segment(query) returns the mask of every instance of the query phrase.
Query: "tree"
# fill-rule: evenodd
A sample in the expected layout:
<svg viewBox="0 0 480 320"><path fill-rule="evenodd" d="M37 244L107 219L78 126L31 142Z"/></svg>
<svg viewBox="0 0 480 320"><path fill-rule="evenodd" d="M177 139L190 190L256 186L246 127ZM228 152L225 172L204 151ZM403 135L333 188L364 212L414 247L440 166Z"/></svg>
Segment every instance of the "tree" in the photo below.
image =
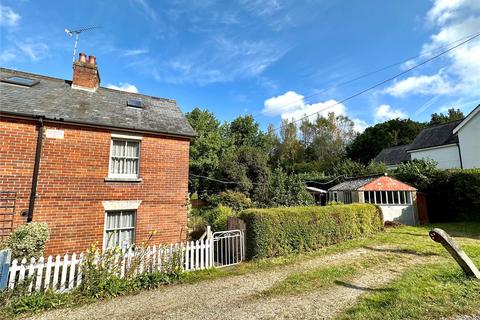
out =
<svg viewBox="0 0 480 320"><path fill-rule="evenodd" d="M190 145L190 172L194 174L210 177L215 177L222 159L227 154L230 147L230 142L225 137L225 129L215 117L214 114L206 110L195 109L185 115L197 133L197 135L192 141ZM191 177L190 182L190 187L191 191L203 192L207 192L215 186L209 180Z"/></svg>
<svg viewBox="0 0 480 320"><path fill-rule="evenodd" d="M368 128L354 139L353 143L347 147L347 156L354 161L358 161L364 164L368 164L382 149L395 146L407 144L411 143L418 134L426 125L409 119L395 119L380 123Z"/></svg>
<svg viewBox="0 0 480 320"><path fill-rule="evenodd" d="M434 113L431 115L431 119L429 123L429 125L440 124L457 120L460 120L464 118L464 114L463 113L460 109L459 109L452 108L448 109L447 114L439 113L440 114Z"/></svg>

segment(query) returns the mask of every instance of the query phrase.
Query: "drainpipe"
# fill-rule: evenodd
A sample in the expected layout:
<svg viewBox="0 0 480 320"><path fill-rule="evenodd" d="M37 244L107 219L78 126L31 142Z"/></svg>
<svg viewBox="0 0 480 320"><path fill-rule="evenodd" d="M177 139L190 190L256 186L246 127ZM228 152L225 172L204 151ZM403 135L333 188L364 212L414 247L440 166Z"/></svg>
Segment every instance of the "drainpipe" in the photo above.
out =
<svg viewBox="0 0 480 320"><path fill-rule="evenodd" d="M43 118L39 118L37 125L38 134L37 139L35 159L34 166L31 190L29 202L29 206L27 214L27 223L32 222L36 196L37 183L40 163L42 143L43 141L43 126L44 128Z"/></svg>
<svg viewBox="0 0 480 320"><path fill-rule="evenodd" d="M457 146L458 150L460 163L461 169L463 169L463 164L461 151L460 146L460 145L457 141Z"/></svg>

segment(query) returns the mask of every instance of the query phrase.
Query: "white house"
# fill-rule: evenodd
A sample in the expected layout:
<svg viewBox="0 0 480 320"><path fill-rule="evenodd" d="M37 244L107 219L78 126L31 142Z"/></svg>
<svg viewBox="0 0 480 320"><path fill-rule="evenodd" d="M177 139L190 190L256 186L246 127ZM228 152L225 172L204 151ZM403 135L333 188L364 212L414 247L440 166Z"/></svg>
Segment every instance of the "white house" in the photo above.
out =
<svg viewBox="0 0 480 320"><path fill-rule="evenodd" d="M420 132L411 144L383 149L374 160L386 163L390 169L394 169L402 162L415 159L432 159L438 163L438 167L442 169L459 168L465 169L474 168L480 168L480 104L469 115L462 120L459 120L427 127Z"/></svg>
<svg viewBox="0 0 480 320"><path fill-rule="evenodd" d="M460 160L463 168L480 168L480 104L459 124L454 128L453 133L457 135L459 140Z"/></svg>

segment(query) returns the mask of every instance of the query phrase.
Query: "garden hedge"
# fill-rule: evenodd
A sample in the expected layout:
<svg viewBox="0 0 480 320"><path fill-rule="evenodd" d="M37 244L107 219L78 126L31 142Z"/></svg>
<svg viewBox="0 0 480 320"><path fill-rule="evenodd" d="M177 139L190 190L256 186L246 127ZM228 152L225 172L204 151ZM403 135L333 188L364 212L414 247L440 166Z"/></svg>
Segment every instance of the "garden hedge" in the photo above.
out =
<svg viewBox="0 0 480 320"><path fill-rule="evenodd" d="M475 220L480 221L480 169L471 169L467 170L443 170L438 172L432 177L431 182L424 190L427 196L427 206L430 222L447 222L456 221Z"/></svg>
<svg viewBox="0 0 480 320"><path fill-rule="evenodd" d="M370 204L351 204L320 207L316 206L257 209L248 209L241 212L240 216L246 223L247 258L264 258L310 251L347 240L373 234L383 229L382 215L378 207Z"/></svg>

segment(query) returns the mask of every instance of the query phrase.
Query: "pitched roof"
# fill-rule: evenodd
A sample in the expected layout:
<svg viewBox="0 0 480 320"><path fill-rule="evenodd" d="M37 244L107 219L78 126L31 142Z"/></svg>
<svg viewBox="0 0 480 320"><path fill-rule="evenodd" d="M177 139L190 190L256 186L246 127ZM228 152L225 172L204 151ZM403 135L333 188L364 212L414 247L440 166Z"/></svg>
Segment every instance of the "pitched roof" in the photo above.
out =
<svg viewBox="0 0 480 320"><path fill-rule="evenodd" d="M371 190L400 191L398 190L412 191L416 190L415 188L398 180L386 175L376 175L374 176L365 177L357 178L353 178L336 185L328 190L331 191L342 191L365 190Z"/></svg>
<svg viewBox="0 0 480 320"><path fill-rule="evenodd" d="M95 93L71 88L71 81L7 69L0 67L0 79L12 76L20 76L40 81L32 87L28 87L0 82L0 113L33 117L43 116L45 119L113 128L159 133L177 136L192 137L197 135L176 104L175 100L160 98L99 87ZM130 98L142 100L143 108L137 108L127 107L127 100Z"/></svg>
<svg viewBox="0 0 480 320"><path fill-rule="evenodd" d="M329 191L341 191L356 190L366 184L378 178L378 176L372 176L370 177L366 177L350 179L340 183L330 188Z"/></svg>
<svg viewBox="0 0 480 320"><path fill-rule="evenodd" d="M407 151L410 147L409 143L406 145L402 145L383 149L375 158L374 160L378 162L382 162L388 165L394 165L402 163L403 161L407 161L410 160L410 156L407 152Z"/></svg>
<svg viewBox="0 0 480 320"><path fill-rule="evenodd" d="M480 110L480 104L470 112L453 130L453 133L456 134L461 128L478 114L479 114Z"/></svg>
<svg viewBox="0 0 480 320"><path fill-rule="evenodd" d="M410 145L408 151L427 148L445 145L456 143L458 143L458 136L453 133L453 129L463 120L457 120L451 122L430 126L424 129L418 134L414 140Z"/></svg>

